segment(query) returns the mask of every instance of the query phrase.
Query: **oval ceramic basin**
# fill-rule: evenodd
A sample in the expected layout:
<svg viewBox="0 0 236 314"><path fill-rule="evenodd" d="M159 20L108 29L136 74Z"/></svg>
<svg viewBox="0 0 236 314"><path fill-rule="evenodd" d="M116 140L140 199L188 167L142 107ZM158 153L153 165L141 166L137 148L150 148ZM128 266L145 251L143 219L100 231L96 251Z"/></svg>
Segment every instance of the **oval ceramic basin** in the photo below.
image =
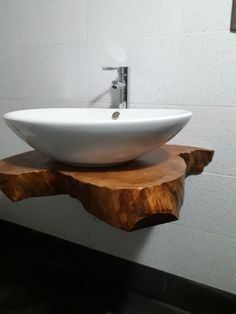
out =
<svg viewBox="0 0 236 314"><path fill-rule="evenodd" d="M93 109L71 108L49 108L47 109L33 109L10 112L5 114L4 118L9 127L26 142L35 149L40 151L48 156L61 162L73 165L98 166L115 165L135 159L157 148L168 141L173 137L185 126L192 116L191 112L180 110L154 109Z"/></svg>

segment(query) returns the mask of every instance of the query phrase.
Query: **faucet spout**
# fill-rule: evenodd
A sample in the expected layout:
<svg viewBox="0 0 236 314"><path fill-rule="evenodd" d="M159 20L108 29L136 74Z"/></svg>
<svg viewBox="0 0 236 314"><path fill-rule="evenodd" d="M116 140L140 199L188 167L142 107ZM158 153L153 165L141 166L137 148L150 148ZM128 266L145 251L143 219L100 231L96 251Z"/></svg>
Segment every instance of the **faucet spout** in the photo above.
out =
<svg viewBox="0 0 236 314"><path fill-rule="evenodd" d="M117 88L122 89L126 88L126 83L124 82L122 82L114 80L113 82L112 80L112 88L115 89L119 89Z"/></svg>
<svg viewBox="0 0 236 314"><path fill-rule="evenodd" d="M120 104L118 104L118 107L121 108L128 108L128 91L129 83L128 85L129 73L129 68L124 66L120 66L122 67L103 67L103 70L117 70L118 72L118 79L112 81L112 87L114 90L118 90L120 94Z"/></svg>

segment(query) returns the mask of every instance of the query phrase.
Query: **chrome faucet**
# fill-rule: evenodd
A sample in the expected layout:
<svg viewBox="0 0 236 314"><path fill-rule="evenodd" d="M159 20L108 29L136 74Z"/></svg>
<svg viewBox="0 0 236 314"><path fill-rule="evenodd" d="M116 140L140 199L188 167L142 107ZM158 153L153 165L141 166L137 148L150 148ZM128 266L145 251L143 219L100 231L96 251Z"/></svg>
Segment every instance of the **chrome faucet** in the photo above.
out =
<svg viewBox="0 0 236 314"><path fill-rule="evenodd" d="M128 108L128 88L129 86L128 81L129 77L128 76L129 72L129 68L124 66L119 66L121 67L103 67L103 70L117 70L118 72L118 79L112 81L112 88L116 90L116 89L119 90L120 96L120 101L119 108Z"/></svg>

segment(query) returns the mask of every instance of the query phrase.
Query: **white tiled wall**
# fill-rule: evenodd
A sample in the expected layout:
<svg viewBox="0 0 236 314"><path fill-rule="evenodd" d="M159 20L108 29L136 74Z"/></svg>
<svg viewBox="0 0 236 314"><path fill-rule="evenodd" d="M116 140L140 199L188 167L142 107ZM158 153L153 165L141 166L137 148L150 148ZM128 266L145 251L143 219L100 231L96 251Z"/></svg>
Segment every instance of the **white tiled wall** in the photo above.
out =
<svg viewBox="0 0 236 314"><path fill-rule="evenodd" d="M232 0L60 0L0 0L0 114L20 108L47 107L109 106L114 98L109 88L115 73L102 71L102 66L129 65L131 69L131 107L184 108L193 112L193 118L187 127L174 139L175 143L215 148L216 152L214 160L203 175L187 178L185 203L178 222L155 227L128 234L97 221L83 210L79 202L66 196L51 197L25 200L18 203L11 203L4 195L0 194L0 217L39 230L109 253L232 292L236 293L236 125L236 34L229 33ZM0 158L27 150L27 145L23 143L1 121L0 126Z"/></svg>

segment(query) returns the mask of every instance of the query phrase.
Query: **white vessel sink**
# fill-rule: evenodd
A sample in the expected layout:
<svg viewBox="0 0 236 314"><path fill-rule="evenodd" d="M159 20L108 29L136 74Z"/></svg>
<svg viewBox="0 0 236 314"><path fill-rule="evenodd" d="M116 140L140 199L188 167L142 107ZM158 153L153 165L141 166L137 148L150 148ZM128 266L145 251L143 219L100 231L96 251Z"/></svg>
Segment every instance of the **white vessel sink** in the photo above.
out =
<svg viewBox="0 0 236 314"><path fill-rule="evenodd" d="M47 109L34 109L15 111L4 114L4 118L9 127L20 137L31 146L35 149L40 151L48 156L61 162L73 165L98 166L115 165L135 159L157 148L171 139L185 126L192 116L191 112L180 110L154 109L92 109L70 108L49 108Z"/></svg>

